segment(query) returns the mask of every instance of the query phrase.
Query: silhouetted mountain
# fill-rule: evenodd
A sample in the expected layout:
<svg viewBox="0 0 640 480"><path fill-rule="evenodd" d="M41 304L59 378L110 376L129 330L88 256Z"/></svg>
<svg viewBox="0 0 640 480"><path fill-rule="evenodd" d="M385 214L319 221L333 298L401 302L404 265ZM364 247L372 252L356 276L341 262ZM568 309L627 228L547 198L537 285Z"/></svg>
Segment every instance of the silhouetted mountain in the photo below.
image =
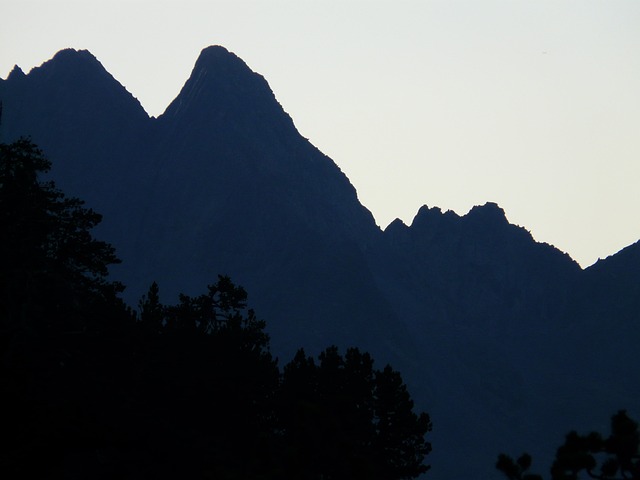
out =
<svg viewBox="0 0 640 480"><path fill-rule="evenodd" d="M640 338L640 272L638 243L584 271L568 256L550 245L537 243L525 229L509 223L502 208L492 203L476 207L463 216L424 206L409 227L397 219L382 232L368 210L359 203L355 189L334 162L301 136L264 79L222 46L205 48L180 93L159 119L149 118L135 98L87 51L66 50L26 75L17 66L0 85L0 98L4 107L1 136L4 142L29 134L53 162L52 178L70 195L82 198L105 217L98 236L114 244L123 262L113 274L127 285L126 300L133 306L154 280L158 281L163 299L172 303L178 291L196 294L219 273L228 274L248 290L253 307L267 322L275 354L287 361L298 346L315 353L330 344L359 346L403 372L415 399L434 418L432 475L441 478L495 478L494 464L497 453L529 450L542 466L568 431L596 418L605 423L616 408L636 408L640 395L640 365L634 347Z"/></svg>
<svg viewBox="0 0 640 480"><path fill-rule="evenodd" d="M122 217L122 212L135 208L137 201L131 195L137 195L148 169L147 157L142 150L151 122L138 101L106 71L97 59L87 51L78 51L67 49L56 54L53 59L34 69L25 76L17 66L5 81L0 81L0 97L4 103L1 139L6 142L21 136L29 136L53 159L65 159L54 163L52 176L65 191L73 192L106 217ZM118 235L116 223L110 223L101 234L121 245L123 235Z"/></svg>
<svg viewBox="0 0 640 480"><path fill-rule="evenodd" d="M27 133L46 150L54 161L53 175L67 192L87 200L89 206L106 215L100 234L116 246L125 264L114 272L128 286L127 299L134 305L153 280L158 280L162 294L172 299L178 292L196 293L219 272L231 274L250 291L263 316L269 319L275 345L288 355L302 343L317 349L349 337L361 337L363 346L378 344L380 336L393 338L401 324L390 324L393 314L375 288L363 251L380 233L369 211L358 203L355 189L334 163L298 134L290 117L282 110L265 80L250 70L240 59L219 46L204 49L191 75L178 97L157 120L148 119L137 103L88 52L64 51L20 81L5 81L3 87L8 138ZM22 96L31 90L65 91L64 95L43 95L32 99L37 117L46 116L46 122L23 122L15 105L23 105ZM79 125L88 128L96 122L105 122L72 140L77 129L69 120L77 109ZM84 118L94 108L92 102L101 104L92 120ZM77 83L83 85L76 99L69 99ZM53 75L40 75L39 71L66 72L58 78ZM113 123L119 130L108 130Z"/></svg>
<svg viewBox="0 0 640 480"><path fill-rule="evenodd" d="M640 337L640 242L637 242L614 255L599 261L584 271L580 279L580 284L576 291L576 298L570 317L576 320L573 326L573 335L577 340L577 355L582 366L602 378L600 384L590 386L600 391L616 392L621 405L638 405L638 341Z"/></svg>
<svg viewBox="0 0 640 480"><path fill-rule="evenodd" d="M634 314L640 312L640 285L638 281L638 275L640 271L640 241L625 248L616 254L598 262L585 270L585 302L588 298L592 305L590 309L592 313L602 316L606 315L626 321L634 321Z"/></svg>
<svg viewBox="0 0 640 480"><path fill-rule="evenodd" d="M522 334L529 324L524 318L535 317L535 329L552 328L557 322L561 322L569 302L571 289L580 273L580 268L569 256L546 244L536 243L526 230L508 223L503 210L495 204L489 203L481 207L474 207L467 215L460 217L452 212L443 213L437 208L421 207L410 228L396 221L385 230L385 252L378 256L386 262L385 271L395 272L394 286L415 292L412 297L420 300L420 310L424 312L445 311L448 321L467 328L491 329L497 334ZM380 276L387 282L387 274Z"/></svg>
<svg viewBox="0 0 640 480"><path fill-rule="evenodd" d="M392 314L377 318L377 312L390 311L375 290L361 247L377 234L371 214L358 203L355 190L335 164L298 134L290 117L282 110L265 80L253 72L238 58L220 47L211 47L203 51L189 79L176 99L157 121L158 134L163 139L157 144L154 186L148 198L137 257L145 262L136 269L146 284L153 277L168 292L197 289L217 272L229 272L251 291L264 316L280 320L270 321L275 345L286 345L290 353L301 340L317 347L343 335L341 331L361 332L374 338L393 327L385 325ZM340 320L345 314L352 319L347 325ZM369 299L363 306L361 298Z"/></svg>

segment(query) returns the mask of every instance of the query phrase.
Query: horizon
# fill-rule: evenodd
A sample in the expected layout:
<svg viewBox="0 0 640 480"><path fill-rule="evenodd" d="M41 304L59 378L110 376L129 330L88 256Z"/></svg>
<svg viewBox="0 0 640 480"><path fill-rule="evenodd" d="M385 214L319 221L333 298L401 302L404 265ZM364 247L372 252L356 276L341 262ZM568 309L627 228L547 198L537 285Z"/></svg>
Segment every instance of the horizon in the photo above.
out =
<svg viewBox="0 0 640 480"><path fill-rule="evenodd" d="M408 2L394 8L377 3L365 13L355 3L326 5L250 2L251 12L225 2L211 4L162 2L150 13L147 2L97 4L63 1L52 7L45 2L29 0L2 5L3 17L14 19L0 34L0 73L5 79L15 64L28 73L64 48L87 49L137 98L150 116L158 116L178 94L202 49L218 43L241 58L251 69L264 77L299 131L340 167L356 189L360 200L383 230L395 217L409 225L423 204L464 215L474 206L493 201L503 208L510 222L528 229L537 241L552 244L586 267L636 242L640 237L639 207L640 95L636 87L640 78L640 6L632 2L563 2L541 5L526 2L515 6L501 1L420 4ZM105 4L127 6L128 16L110 11ZM120 20L118 38L111 35L112 22ZM161 35L175 23L181 26L173 35Z"/></svg>

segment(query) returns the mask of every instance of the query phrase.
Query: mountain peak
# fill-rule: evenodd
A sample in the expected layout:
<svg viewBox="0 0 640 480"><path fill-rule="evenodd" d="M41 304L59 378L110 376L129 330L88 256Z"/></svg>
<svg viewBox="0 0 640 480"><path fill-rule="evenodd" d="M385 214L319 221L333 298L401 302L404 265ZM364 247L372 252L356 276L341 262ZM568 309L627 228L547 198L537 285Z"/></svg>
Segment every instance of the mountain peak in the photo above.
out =
<svg viewBox="0 0 640 480"><path fill-rule="evenodd" d="M254 131L254 136L261 131L268 131L268 136L272 136L275 129L291 132L295 130L291 119L283 110L264 77L254 71L240 58L222 46L210 46L201 51L189 78L174 101L170 104L162 116L166 120L179 121L185 129L189 129L196 125L202 129L210 131L231 131L241 132Z"/></svg>
<svg viewBox="0 0 640 480"><path fill-rule="evenodd" d="M475 206L470 210L466 216L467 220L476 221L491 225L507 224L509 223L506 217L505 211L496 203L492 202L488 202L481 206Z"/></svg>
<svg viewBox="0 0 640 480"><path fill-rule="evenodd" d="M50 59L45 62L41 65L33 68L27 74L16 64L7 77L7 81L21 81L25 79L40 81L48 83L58 80L64 83L73 82L77 78L82 78L80 83L86 85L100 78L114 79L106 70L94 55L87 50L76 50L71 48L67 48L59 51Z"/></svg>
<svg viewBox="0 0 640 480"><path fill-rule="evenodd" d="M222 59L233 59L238 62L244 63L239 57L224 47L220 45L212 45L202 49L198 58L198 62L201 61L214 61Z"/></svg>
<svg viewBox="0 0 640 480"><path fill-rule="evenodd" d="M93 54L88 51L68 48L57 52L53 57L39 66L32 68L27 75L17 66L12 70L2 91L4 111L3 116L7 126L2 135L9 139L29 135L48 151L50 145L61 141L76 142L79 136L98 140L99 136L94 134L94 129L101 129L100 125L109 124L116 125L111 134L114 139L119 137L121 130L136 124L136 128L143 128L139 122L144 121L147 116L139 102L110 74ZM21 120L28 110L39 120L28 125ZM52 158L56 156L55 150L50 150Z"/></svg>
<svg viewBox="0 0 640 480"><path fill-rule="evenodd" d="M68 48L59 51L54 55L52 59L31 70L30 74L34 73L36 74L44 72L63 72L87 74L89 72L99 72L100 75L106 75L111 77L101 63L92 53L87 50L77 50L72 48Z"/></svg>
<svg viewBox="0 0 640 480"><path fill-rule="evenodd" d="M206 73L211 74L217 77L224 75L226 77L231 75L233 77L244 74L260 76L252 71L242 59L222 46L215 45L204 48L200 53L193 69L192 77Z"/></svg>
<svg viewBox="0 0 640 480"><path fill-rule="evenodd" d="M188 79L177 98L169 106L162 116L171 117L182 114L193 109L200 110L216 110L238 102L240 98L245 97L256 90L256 83L267 83L262 77L251 70L239 57L220 46L209 46L202 50ZM264 90L263 85L258 86L258 90ZM257 77L262 82L254 82ZM273 95L267 86L269 93Z"/></svg>
<svg viewBox="0 0 640 480"><path fill-rule="evenodd" d="M388 225L385 229L385 233L390 234L394 232L402 231L406 231L409 228L401 219L397 218L390 223Z"/></svg>
<svg viewBox="0 0 640 480"><path fill-rule="evenodd" d="M14 65L13 69L12 69L7 78L7 80L14 80L25 77L26 76L22 69L17 65Z"/></svg>
<svg viewBox="0 0 640 480"><path fill-rule="evenodd" d="M449 210L443 213L440 207L435 206L431 208L424 204L418 211L413 220L411 226L412 228L423 229L429 229L441 224L444 221L449 222L459 218L455 212Z"/></svg>
<svg viewBox="0 0 640 480"><path fill-rule="evenodd" d="M63 82L79 83L79 86L94 82L118 83L107 71L97 58L87 50L79 50L68 48L58 51L52 58L41 65L32 69L27 76L33 80L37 78L45 82L51 82L57 80Z"/></svg>
<svg viewBox="0 0 640 480"><path fill-rule="evenodd" d="M59 51L54 55L53 60L61 61L70 60L79 60L90 61L99 63L96 57L92 53L85 49L78 50L73 48L67 48Z"/></svg>

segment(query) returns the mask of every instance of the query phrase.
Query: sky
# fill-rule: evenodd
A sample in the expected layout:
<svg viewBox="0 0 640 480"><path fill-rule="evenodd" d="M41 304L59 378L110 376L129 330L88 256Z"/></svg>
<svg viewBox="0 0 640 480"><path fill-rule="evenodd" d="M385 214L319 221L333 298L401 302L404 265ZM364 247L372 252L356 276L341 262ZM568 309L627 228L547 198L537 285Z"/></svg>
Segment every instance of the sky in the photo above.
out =
<svg viewBox="0 0 640 480"><path fill-rule="evenodd" d="M183 0L0 0L0 77L5 78L16 63L27 73L64 48L88 49L140 102L150 115L159 116L185 83L202 48L220 44L241 57L253 70L263 75L302 135L335 161L356 188L360 199L383 229L397 217L409 225L422 204L465 215L471 207L493 201L503 207L510 222L526 228L537 241L551 243L586 267L640 239L640 2L636 0L422 0L418 1L302 0L205 1Z"/></svg>

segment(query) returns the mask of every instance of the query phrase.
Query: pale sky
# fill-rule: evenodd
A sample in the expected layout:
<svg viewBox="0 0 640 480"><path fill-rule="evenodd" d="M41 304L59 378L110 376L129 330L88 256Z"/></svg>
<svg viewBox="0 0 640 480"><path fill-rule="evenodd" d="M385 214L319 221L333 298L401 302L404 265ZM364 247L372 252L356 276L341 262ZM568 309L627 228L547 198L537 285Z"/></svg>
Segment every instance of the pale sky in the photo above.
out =
<svg viewBox="0 0 640 480"><path fill-rule="evenodd" d="M185 82L201 49L212 44L224 45L266 78L280 103L291 116L300 132L337 163L356 187L360 199L384 229L396 216L409 224L423 203L464 214L474 205L493 201L502 206L511 222L529 229L536 240L553 244L585 267L640 239L640 1L592 0L464 0L421 1L289 0L218 1L166 0L0 0L0 77L5 78L15 63L27 72L66 47L90 50L113 76L137 97L150 115L160 115Z"/></svg>

